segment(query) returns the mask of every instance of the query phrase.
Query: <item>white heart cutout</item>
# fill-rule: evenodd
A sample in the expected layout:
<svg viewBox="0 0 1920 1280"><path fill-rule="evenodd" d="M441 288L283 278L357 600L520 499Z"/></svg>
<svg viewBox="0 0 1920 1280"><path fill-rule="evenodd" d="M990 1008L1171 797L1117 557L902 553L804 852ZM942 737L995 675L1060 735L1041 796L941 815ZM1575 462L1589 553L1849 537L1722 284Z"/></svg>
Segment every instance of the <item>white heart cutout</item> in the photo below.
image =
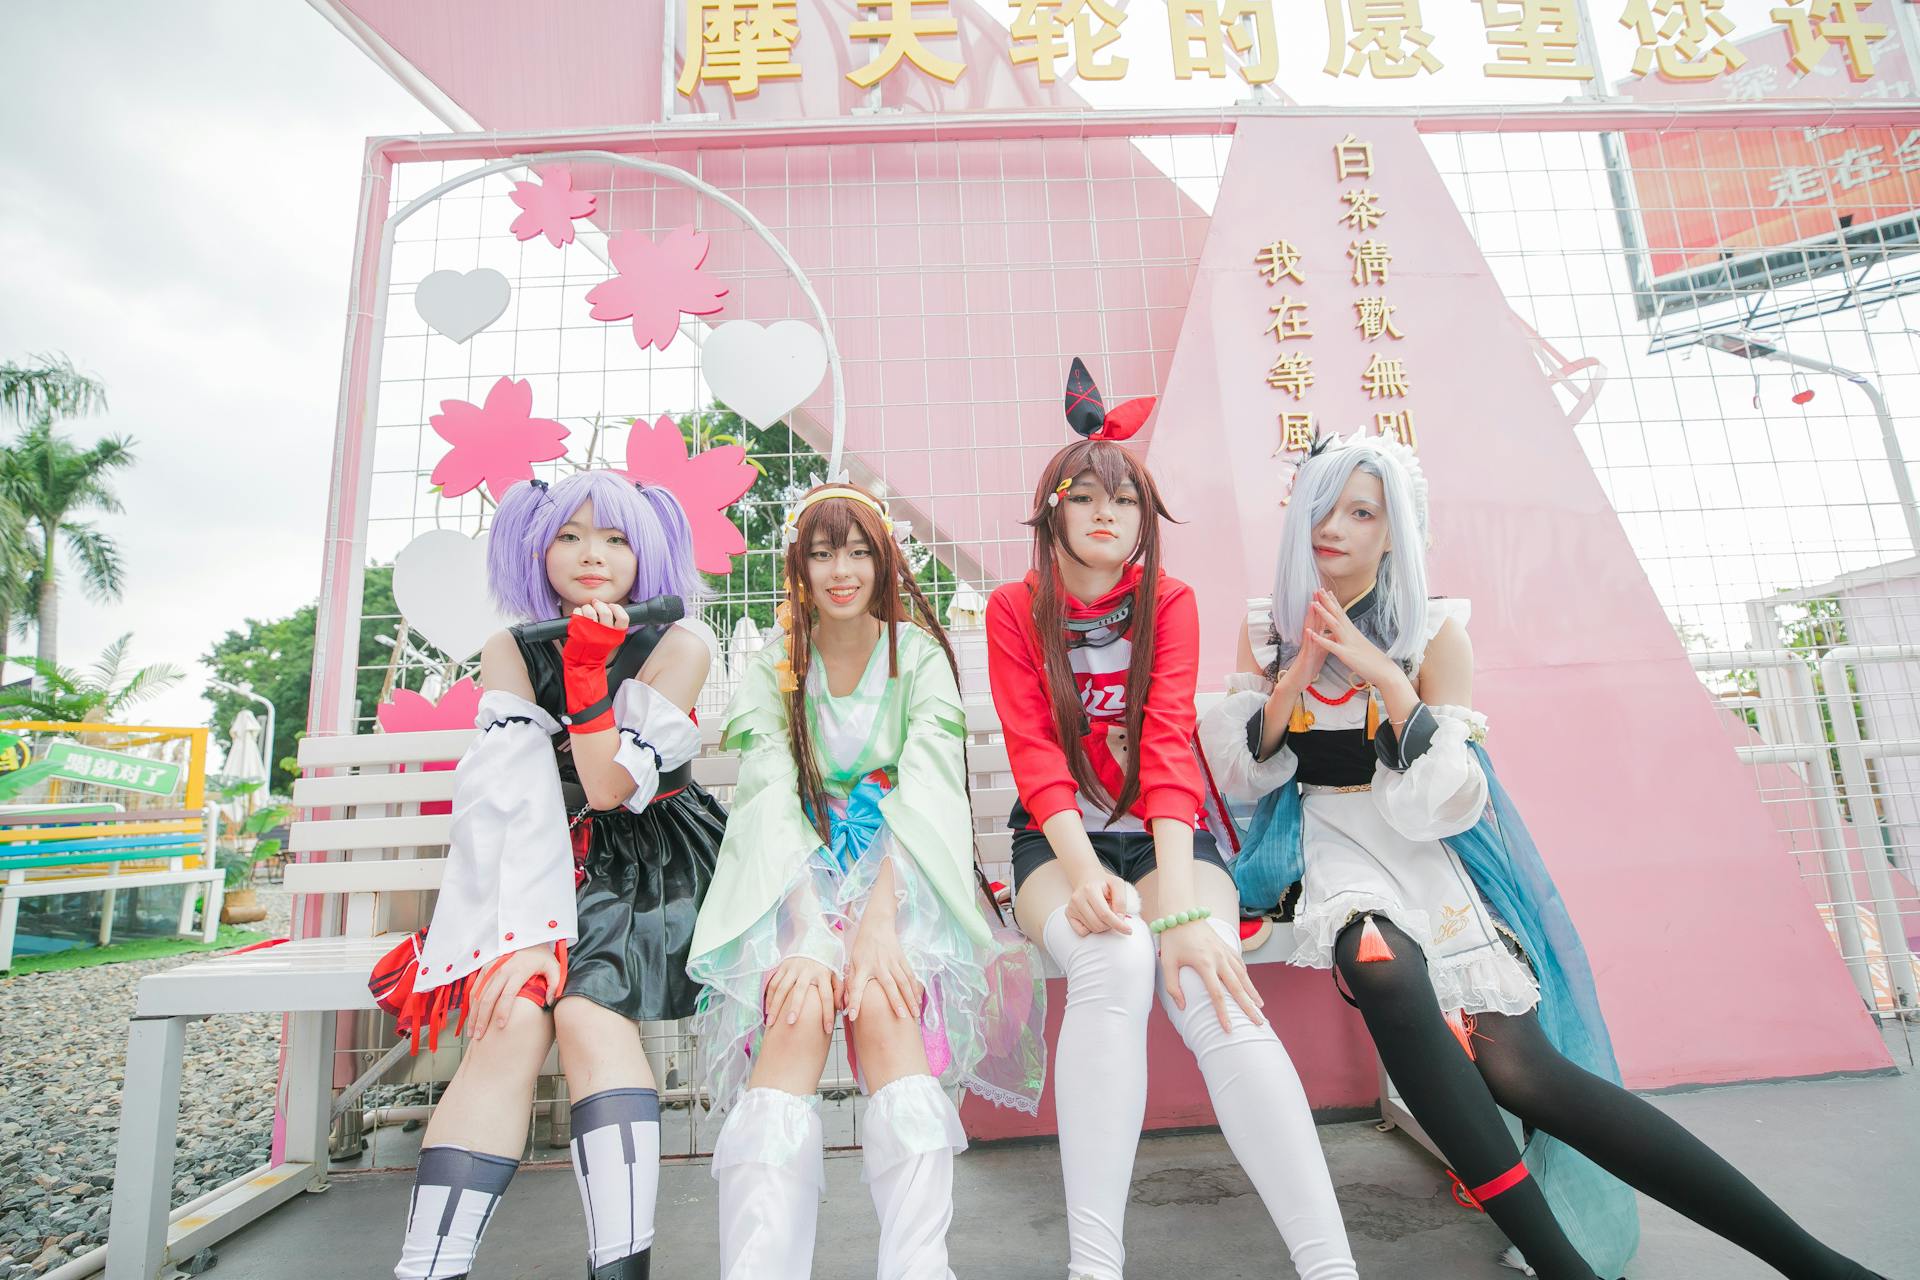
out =
<svg viewBox="0 0 1920 1280"><path fill-rule="evenodd" d="M463 343L492 324L504 314L511 296L510 284L502 272L489 268L479 268L465 273L449 269L436 270L420 281L415 292L416 310L429 327L457 343Z"/></svg>
<svg viewBox="0 0 1920 1280"><path fill-rule="evenodd" d="M702 372L713 394L750 424L765 428L781 421L819 386L828 369L826 342L816 328L799 320L783 320L765 328L751 321L737 320L716 327L703 342L701 352Z"/></svg>
<svg viewBox="0 0 1920 1280"><path fill-rule="evenodd" d="M392 585L395 602L406 622L453 662L463 661L481 649L488 638L508 624L492 602L486 569L487 533L474 538L447 528L421 533L395 556Z"/></svg>

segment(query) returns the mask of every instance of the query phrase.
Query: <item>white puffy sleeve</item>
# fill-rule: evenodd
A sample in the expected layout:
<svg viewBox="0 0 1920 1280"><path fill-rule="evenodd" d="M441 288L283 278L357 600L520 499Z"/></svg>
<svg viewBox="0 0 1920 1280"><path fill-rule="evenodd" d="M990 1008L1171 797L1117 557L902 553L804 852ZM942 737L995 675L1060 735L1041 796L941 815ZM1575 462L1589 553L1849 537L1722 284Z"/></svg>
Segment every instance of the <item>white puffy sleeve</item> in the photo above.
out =
<svg viewBox="0 0 1920 1280"><path fill-rule="evenodd" d="M1198 724L1198 737L1209 769L1229 804L1252 804L1293 777L1298 762L1294 754L1284 743L1264 761L1254 757L1260 725L1255 717L1263 716L1268 690L1247 689L1230 693L1213 706Z"/></svg>
<svg viewBox="0 0 1920 1280"><path fill-rule="evenodd" d="M484 693L475 722L481 732L456 765L447 866L414 987L421 991L456 981L510 951L577 936L572 846L550 737L561 726L538 706L504 690Z"/></svg>
<svg viewBox="0 0 1920 1280"><path fill-rule="evenodd" d="M1201 720L1196 731L1207 765L1228 804L1251 805L1292 777L1298 764L1294 753L1283 744L1265 760L1254 759L1260 728L1253 718L1261 714L1274 683L1265 674L1236 671L1225 677L1227 693ZM1269 642L1271 630L1270 598L1249 598L1244 623L1254 660L1264 667L1271 666L1276 648Z"/></svg>
<svg viewBox="0 0 1920 1280"><path fill-rule="evenodd" d="M1394 829L1411 840L1438 840L1458 835L1478 824L1488 802L1488 782L1479 760L1467 744L1485 738L1486 717L1466 707L1420 705L1414 717L1430 716L1431 736L1424 749L1401 771L1383 761L1376 768L1371 792L1381 813Z"/></svg>
<svg viewBox="0 0 1920 1280"><path fill-rule="evenodd" d="M700 752L700 732L687 712L648 684L632 678L623 683L615 698L614 715L620 740L614 759L635 781L635 789L623 804L635 814L645 809L657 795L661 775L689 762Z"/></svg>

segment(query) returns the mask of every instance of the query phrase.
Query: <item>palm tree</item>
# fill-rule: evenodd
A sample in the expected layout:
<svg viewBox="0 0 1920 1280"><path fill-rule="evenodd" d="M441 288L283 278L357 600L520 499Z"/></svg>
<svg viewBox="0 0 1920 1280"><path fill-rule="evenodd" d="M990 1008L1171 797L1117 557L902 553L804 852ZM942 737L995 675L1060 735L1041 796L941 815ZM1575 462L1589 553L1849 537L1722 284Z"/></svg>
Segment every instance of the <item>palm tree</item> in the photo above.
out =
<svg viewBox="0 0 1920 1280"><path fill-rule="evenodd" d="M35 560L32 541L26 516L0 491L0 683L4 683L4 673L10 636L16 618L24 618L28 599L27 586Z"/></svg>
<svg viewBox="0 0 1920 1280"><path fill-rule="evenodd" d="M64 355L33 354L25 365L0 361L0 415L24 422L80 415L107 408L106 390L100 381L78 371ZM38 598L31 581L41 556L34 546L27 515L4 492L0 492L0 681L3 677L9 641L14 627L33 619Z"/></svg>
<svg viewBox="0 0 1920 1280"><path fill-rule="evenodd" d="M173 686L184 674L169 664L155 664L130 672L123 671L131 638L131 632L110 643L87 672L80 672L24 656L15 660L35 671L34 689L0 689L0 719L30 719L70 723L111 721L117 714Z"/></svg>
<svg viewBox="0 0 1920 1280"><path fill-rule="evenodd" d="M117 435L82 449L56 435L51 418L43 414L9 447L0 451L0 495L23 515L36 541L28 543L28 572L19 602L0 600L0 609L12 605L36 622L39 685L46 677L45 670L57 668L58 599L57 547L63 542L80 567L83 588L95 599L118 599L124 579L118 546L111 537L73 516L86 508L117 514L123 508L109 485L109 474L133 463L132 440Z"/></svg>
<svg viewBox="0 0 1920 1280"><path fill-rule="evenodd" d="M44 417L72 417L107 408L105 388L99 381L78 371L65 356L34 354L26 366L0 361L0 409L17 421L28 422Z"/></svg>

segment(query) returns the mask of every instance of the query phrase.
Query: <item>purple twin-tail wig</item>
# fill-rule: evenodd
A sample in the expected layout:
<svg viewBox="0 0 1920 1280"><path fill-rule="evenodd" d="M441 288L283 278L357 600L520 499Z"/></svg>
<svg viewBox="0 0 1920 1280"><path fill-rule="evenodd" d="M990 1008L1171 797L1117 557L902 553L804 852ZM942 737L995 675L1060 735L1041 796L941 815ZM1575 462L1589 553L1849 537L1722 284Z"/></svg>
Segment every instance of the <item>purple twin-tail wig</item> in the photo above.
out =
<svg viewBox="0 0 1920 1280"><path fill-rule="evenodd" d="M531 621L558 618L564 606L548 578L544 558L562 528L584 504L592 504L594 525L621 530L636 555L637 571L630 602L668 594L681 596L691 607L699 596L700 580L693 563L692 534L685 512L673 494L663 487L638 485L618 472L602 469L576 472L548 485L530 481L514 484L500 502L492 522L488 550L488 577L493 598L508 614Z"/></svg>

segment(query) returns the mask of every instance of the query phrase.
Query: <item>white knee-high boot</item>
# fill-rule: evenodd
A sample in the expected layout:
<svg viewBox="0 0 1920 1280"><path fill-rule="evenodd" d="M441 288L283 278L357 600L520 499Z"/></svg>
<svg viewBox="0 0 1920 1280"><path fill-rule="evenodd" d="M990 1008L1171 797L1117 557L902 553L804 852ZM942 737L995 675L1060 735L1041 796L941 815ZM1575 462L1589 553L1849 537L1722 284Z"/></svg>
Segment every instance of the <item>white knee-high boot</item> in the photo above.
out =
<svg viewBox="0 0 1920 1280"><path fill-rule="evenodd" d="M1067 977L1067 1002L1052 1069L1069 1232L1069 1274L1091 1280L1121 1280L1125 1256L1122 1229L1146 1102L1146 1027L1152 1004L1155 953L1145 920L1131 915L1132 933L1109 932L1078 936L1067 920L1064 907L1050 915L1043 932L1044 945Z"/></svg>
<svg viewBox="0 0 1920 1280"><path fill-rule="evenodd" d="M1301 1280L1352 1280L1357 1274L1309 1104L1291 1059L1269 1024L1255 1025L1238 1005L1230 1002L1231 1030L1222 1030L1210 993L1197 973L1183 969L1178 976L1186 1007L1183 1011L1162 991L1163 1008L1198 1061L1221 1129L1284 1239ZM1232 946L1239 947L1238 934L1217 918L1204 922Z"/></svg>
<svg viewBox="0 0 1920 1280"><path fill-rule="evenodd" d="M952 1218L953 1159L967 1144L958 1111L931 1075L911 1075L892 1081L872 1095L863 1122L863 1179L868 1183L880 1224L877 1280L951 1280L946 1239Z"/></svg>
<svg viewBox="0 0 1920 1280"><path fill-rule="evenodd" d="M820 1197L824 1188L823 1132L815 1100L768 1088L748 1089L734 1106L715 1144L711 1172L719 1186L719 1230L722 1280L806 1280L810 1276Z"/></svg>

